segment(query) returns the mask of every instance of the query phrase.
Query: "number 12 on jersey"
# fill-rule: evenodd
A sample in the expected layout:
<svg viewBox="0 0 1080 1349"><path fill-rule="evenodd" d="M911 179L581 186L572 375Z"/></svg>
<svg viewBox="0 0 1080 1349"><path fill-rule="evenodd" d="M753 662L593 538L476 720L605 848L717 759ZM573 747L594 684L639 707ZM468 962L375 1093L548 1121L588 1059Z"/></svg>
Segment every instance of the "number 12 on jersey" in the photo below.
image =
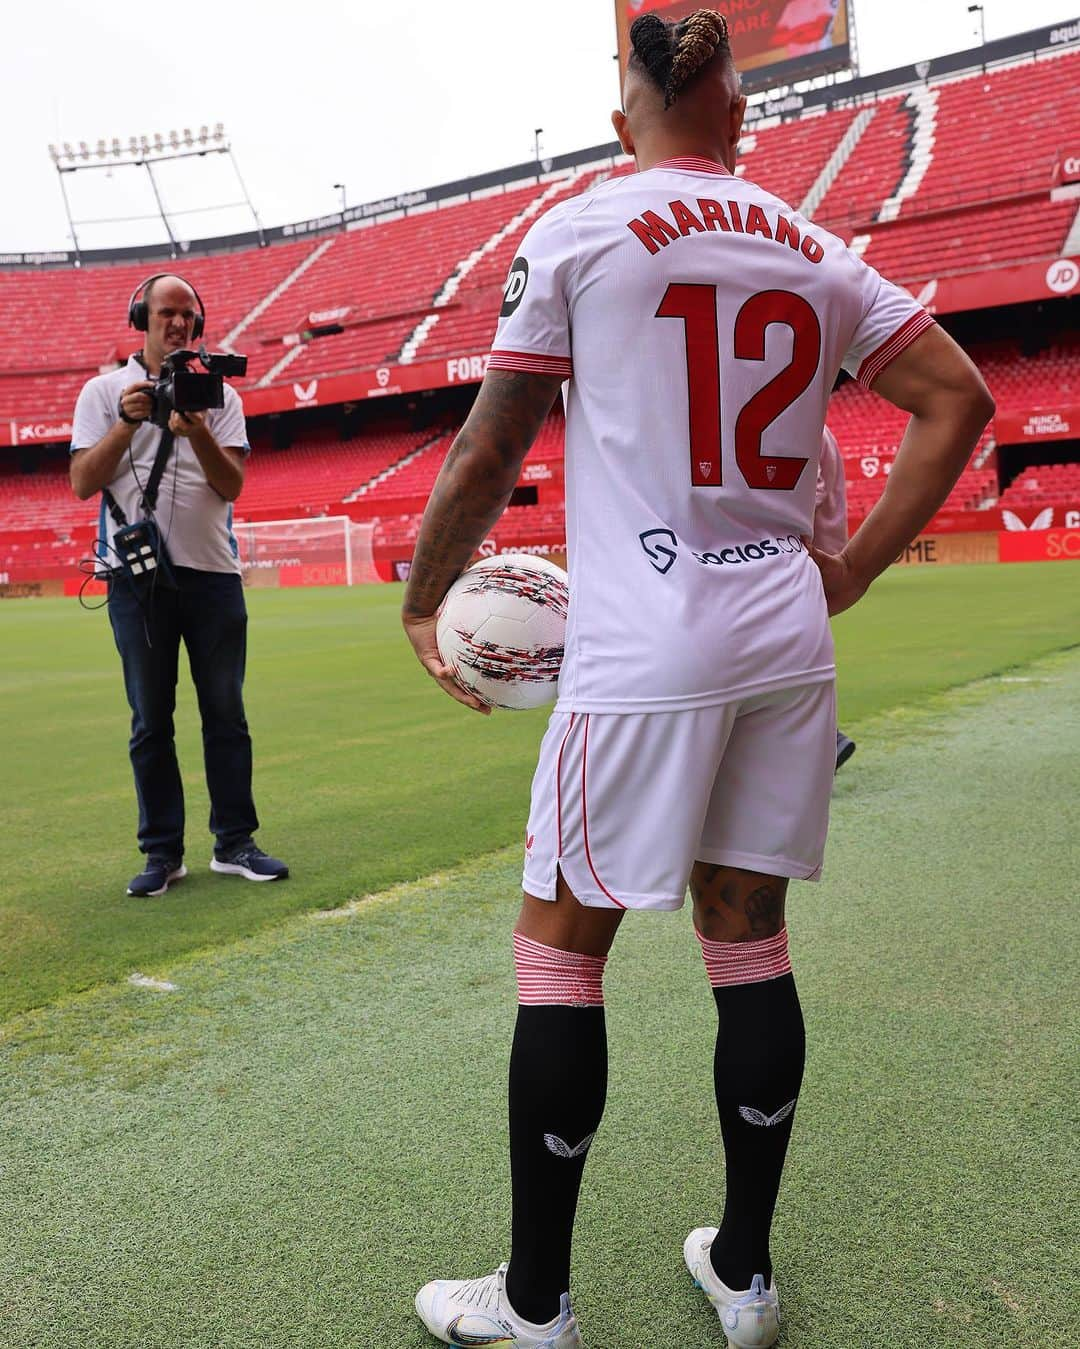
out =
<svg viewBox="0 0 1080 1349"><path fill-rule="evenodd" d="M821 352L820 322L810 303L793 292L773 290L756 293L743 304L735 321L733 350L736 360L764 362L766 333L771 324L785 324L793 334L791 362L744 404L735 423L735 457L739 469L749 488L788 491L794 489L808 460L800 457L772 457L762 454L762 436L766 429L808 389L817 371ZM720 360L716 285L675 283L669 286L654 317L661 319L680 319L684 322L688 379L691 482L693 486L722 486Z"/></svg>

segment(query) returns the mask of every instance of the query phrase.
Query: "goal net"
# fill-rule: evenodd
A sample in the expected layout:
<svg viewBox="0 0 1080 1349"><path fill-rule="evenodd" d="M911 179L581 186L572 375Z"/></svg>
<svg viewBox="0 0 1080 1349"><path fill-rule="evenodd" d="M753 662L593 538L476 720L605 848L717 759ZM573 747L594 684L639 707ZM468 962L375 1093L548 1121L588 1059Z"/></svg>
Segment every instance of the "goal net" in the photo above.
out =
<svg viewBox="0 0 1080 1349"><path fill-rule="evenodd" d="M374 563L372 542L375 522L355 522L345 515L337 516L251 522L234 522L233 529L246 582L259 585L259 573L271 573L280 585L353 585L380 580ZM264 582L273 583L267 575Z"/></svg>

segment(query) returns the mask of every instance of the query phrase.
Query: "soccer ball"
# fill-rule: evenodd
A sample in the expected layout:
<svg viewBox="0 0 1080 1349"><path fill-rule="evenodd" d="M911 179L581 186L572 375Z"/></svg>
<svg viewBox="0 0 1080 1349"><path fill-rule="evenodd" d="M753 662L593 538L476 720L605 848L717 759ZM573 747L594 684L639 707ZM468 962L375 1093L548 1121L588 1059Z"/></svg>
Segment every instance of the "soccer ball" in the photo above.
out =
<svg viewBox="0 0 1080 1349"><path fill-rule="evenodd" d="M546 559L522 554L508 554L480 560L459 577L447 594L438 616L436 636L441 659L452 668L459 684L492 707L517 710L533 708L555 701L564 648L569 593L567 573Z"/></svg>

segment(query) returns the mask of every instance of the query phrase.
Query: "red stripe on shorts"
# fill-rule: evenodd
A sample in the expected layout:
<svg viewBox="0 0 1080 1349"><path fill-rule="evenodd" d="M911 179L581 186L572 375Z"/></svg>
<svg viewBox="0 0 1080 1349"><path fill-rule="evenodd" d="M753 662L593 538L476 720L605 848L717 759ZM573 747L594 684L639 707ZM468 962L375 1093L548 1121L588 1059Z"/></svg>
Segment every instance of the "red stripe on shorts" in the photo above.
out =
<svg viewBox="0 0 1080 1349"><path fill-rule="evenodd" d="M583 761L582 766L581 801L585 853L590 870L596 883L605 896L609 898L618 908L626 910L627 906L619 901L604 885L598 875L592 860L589 846L586 799L586 776L588 733L590 716L586 714L584 720L585 725L582 757Z"/></svg>

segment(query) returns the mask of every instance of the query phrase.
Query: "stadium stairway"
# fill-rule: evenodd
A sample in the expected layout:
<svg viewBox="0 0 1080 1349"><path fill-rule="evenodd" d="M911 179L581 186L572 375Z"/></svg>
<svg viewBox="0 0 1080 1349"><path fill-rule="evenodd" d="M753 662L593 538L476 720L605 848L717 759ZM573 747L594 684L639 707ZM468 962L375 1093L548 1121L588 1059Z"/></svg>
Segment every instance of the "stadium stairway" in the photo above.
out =
<svg viewBox="0 0 1080 1349"><path fill-rule="evenodd" d="M1080 54L1074 50L982 73L945 80L929 87L936 93L937 106L932 153L918 190L904 198L899 213L902 217L933 210L1049 190L1058 159L1080 140L1080 101L1074 95L1080 75ZM1009 135L1001 135L1002 112L1008 113Z"/></svg>
<svg viewBox="0 0 1080 1349"><path fill-rule="evenodd" d="M800 205L800 213L808 219L812 219L830 189L851 157L864 133L875 117L877 109L872 107L860 110L849 126Z"/></svg>
<svg viewBox="0 0 1080 1349"><path fill-rule="evenodd" d="M447 432L441 432L409 451L375 474L353 492L343 498L344 504L352 504L368 494L375 491L386 482L409 467L413 462L448 439Z"/></svg>
<svg viewBox="0 0 1080 1349"><path fill-rule="evenodd" d="M482 244L458 262L434 298L433 311L425 316L405 341L396 358L402 364L412 363L441 317L439 311L451 303L468 277L484 259L495 252L510 236L520 236L528 226L539 214L557 201L569 197L584 189L584 180L596 178L596 170L586 169L571 175L569 179L561 178L549 184L547 188L497 230Z"/></svg>
<svg viewBox="0 0 1080 1349"><path fill-rule="evenodd" d="M1080 206L1078 206L1061 251L1063 256L1068 257L1080 254Z"/></svg>
<svg viewBox="0 0 1080 1349"><path fill-rule="evenodd" d="M4 315L5 345L0 354L0 417L37 417L50 420L70 417L78 392L88 378L124 360L137 344L126 322L126 300L135 287L163 265L141 262L76 269L0 270L0 310ZM208 309L207 344L219 345L221 333L231 332L258 301L313 251L311 240L211 257L187 257L175 266L196 286Z"/></svg>
<svg viewBox="0 0 1080 1349"><path fill-rule="evenodd" d="M489 241L490 248L478 250L476 262L464 274L460 283L437 316L439 322L428 325L423 336L423 358L433 359L465 352L487 350L492 339L508 271L528 227L539 212L589 189L608 176L608 172L587 167L578 173L555 181L545 190L543 203L535 202L523 211L517 223L496 232Z"/></svg>
<svg viewBox="0 0 1080 1349"><path fill-rule="evenodd" d="M853 228L874 218L887 198L895 193L906 175L913 121L905 96L891 96L875 105L875 115L816 210L815 218L850 243Z"/></svg>
<svg viewBox="0 0 1080 1349"><path fill-rule="evenodd" d="M1074 87L1080 68L1080 54L1069 52L992 71L938 82L886 103L821 205L816 218L850 241L854 250L901 282L1071 253L1080 248L1080 216L1068 189L1054 191L1055 170L1063 152L1080 138L1080 111L1074 98L1062 97L1064 87ZM1013 101L1026 147L1023 169L996 132L994 110ZM874 203L875 187L896 173L899 158L903 169L893 187ZM963 245L972 236L979 246L969 255ZM963 229L957 230L957 212L963 210ZM920 241L930 243L919 263ZM1011 211L1008 228L1001 227Z"/></svg>
<svg viewBox="0 0 1080 1349"><path fill-rule="evenodd" d="M255 305L226 335L222 340L222 346L229 350L235 350L234 344L245 330L249 327L290 287L312 266L316 264L319 260L332 245L335 240L329 239L321 242L289 273L276 285L265 294Z"/></svg>
<svg viewBox="0 0 1080 1349"><path fill-rule="evenodd" d="M263 350L257 354L253 373L260 386L268 383L272 366L284 371L283 357L287 355L289 379L319 378L394 362L461 258L478 249L547 189L534 182L434 210L420 210L338 235L323 257L263 315L257 330ZM343 331L281 351L282 338L305 329L312 313L342 311Z"/></svg>
<svg viewBox="0 0 1080 1349"><path fill-rule="evenodd" d="M801 203L807 199L828 163L860 115L856 108L835 108L824 112L816 112L796 121L755 126L740 142L737 175L760 184L790 203Z"/></svg>
<svg viewBox="0 0 1080 1349"><path fill-rule="evenodd" d="M912 114L911 137L908 150L908 161L904 175L894 194L884 200L875 218L880 221L888 221L896 218L904 201L914 196L918 191L932 162L936 137L938 91L933 88L921 88L911 92L905 101Z"/></svg>

